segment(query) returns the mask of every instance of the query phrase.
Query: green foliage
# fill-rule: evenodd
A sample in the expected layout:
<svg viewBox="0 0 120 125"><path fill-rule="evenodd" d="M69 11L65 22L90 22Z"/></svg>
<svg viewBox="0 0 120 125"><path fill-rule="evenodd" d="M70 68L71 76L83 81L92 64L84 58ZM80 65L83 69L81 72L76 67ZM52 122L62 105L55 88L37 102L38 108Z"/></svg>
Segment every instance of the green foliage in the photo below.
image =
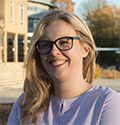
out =
<svg viewBox="0 0 120 125"><path fill-rule="evenodd" d="M84 8L83 15L82 13L84 19L88 25L93 35L94 41L95 39L96 46L101 47L115 47L119 48L120 46L120 8L117 8L116 5L111 6L107 4L106 0L90 0L86 3L84 3L83 10ZM110 51L108 52L98 52L100 53L100 57L101 63L108 63L112 65L113 63L117 63L116 60L117 56L115 52L110 52Z"/></svg>
<svg viewBox="0 0 120 125"><path fill-rule="evenodd" d="M91 30L97 46L108 47L118 47L119 45L119 41L120 25L120 16L117 14L120 14L120 9L115 6L111 7L109 6L104 2L103 1L101 9L98 5L98 7L99 8L97 8L90 13L91 14L86 15L85 19L88 24L88 25ZM101 4L97 4L99 5Z"/></svg>

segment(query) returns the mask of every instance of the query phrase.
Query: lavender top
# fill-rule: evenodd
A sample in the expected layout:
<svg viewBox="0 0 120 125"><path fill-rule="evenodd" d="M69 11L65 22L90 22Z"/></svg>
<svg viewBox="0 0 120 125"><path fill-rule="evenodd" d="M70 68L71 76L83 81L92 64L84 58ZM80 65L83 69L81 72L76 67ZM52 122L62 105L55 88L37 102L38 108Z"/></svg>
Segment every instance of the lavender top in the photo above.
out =
<svg viewBox="0 0 120 125"><path fill-rule="evenodd" d="M108 88L102 86L94 85L93 87L83 94L77 97L69 99L59 99L52 95L50 99L50 103L48 109L46 110L41 114L40 115L38 120L37 125L120 125L120 94L115 91ZM9 119L7 125L20 125L21 123L20 118L20 114L19 101L21 97L20 96L13 106L13 108L10 114ZM28 121L27 124L30 124L30 121Z"/></svg>

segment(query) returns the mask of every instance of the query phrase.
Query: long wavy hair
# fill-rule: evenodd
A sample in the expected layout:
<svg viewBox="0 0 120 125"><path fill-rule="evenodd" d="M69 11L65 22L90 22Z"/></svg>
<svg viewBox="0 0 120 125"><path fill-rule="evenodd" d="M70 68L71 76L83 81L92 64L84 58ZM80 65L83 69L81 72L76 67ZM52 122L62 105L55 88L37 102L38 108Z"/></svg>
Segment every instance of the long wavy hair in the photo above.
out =
<svg viewBox="0 0 120 125"><path fill-rule="evenodd" d="M31 125L35 125L37 122L39 116L43 111L47 109L50 101L50 97L53 92L52 80L42 65L40 56L35 47L35 43L39 40L44 36L45 27L49 25L55 21L60 19L66 22L72 26L77 33L79 37L80 37L84 40L81 41L80 39L80 43L86 45L88 48L89 46L90 51L87 57L83 59L83 74L84 80L85 78L88 83L92 83L94 79L95 69L95 44L92 36L90 31L88 27L81 18L72 13L60 10L53 10L44 15L39 21L34 31L33 38L32 36L30 48L25 65L26 71L26 75L24 83L24 94L21 98L19 105L21 109L20 117L22 125L23 124L25 124L29 119L31 123Z"/></svg>

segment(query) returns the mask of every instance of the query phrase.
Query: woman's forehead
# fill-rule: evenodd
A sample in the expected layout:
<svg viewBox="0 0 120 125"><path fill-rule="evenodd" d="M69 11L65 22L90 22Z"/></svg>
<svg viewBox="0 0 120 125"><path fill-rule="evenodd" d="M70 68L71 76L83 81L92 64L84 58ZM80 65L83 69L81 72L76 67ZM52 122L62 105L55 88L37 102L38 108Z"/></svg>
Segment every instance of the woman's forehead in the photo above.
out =
<svg viewBox="0 0 120 125"><path fill-rule="evenodd" d="M76 37L77 33L72 26L68 23L62 20L57 20L55 21L49 25L47 25L44 29L44 35L45 39L47 37L59 37L57 38L67 36L69 35L71 36L75 35Z"/></svg>

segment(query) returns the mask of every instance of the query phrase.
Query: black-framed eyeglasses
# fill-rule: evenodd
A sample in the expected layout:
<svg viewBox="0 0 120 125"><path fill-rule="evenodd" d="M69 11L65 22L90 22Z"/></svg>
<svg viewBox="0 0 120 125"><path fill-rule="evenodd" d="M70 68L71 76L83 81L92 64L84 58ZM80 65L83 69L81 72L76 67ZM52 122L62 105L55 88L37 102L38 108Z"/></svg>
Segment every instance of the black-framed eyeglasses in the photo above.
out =
<svg viewBox="0 0 120 125"><path fill-rule="evenodd" d="M45 54L50 53L50 52L52 49L54 43L59 50L64 51L70 50L73 46L73 40L76 39L81 40L81 38L77 37L60 37L62 38L58 38L58 39L54 41L50 41L46 40L38 41L36 42L35 46L40 54Z"/></svg>

